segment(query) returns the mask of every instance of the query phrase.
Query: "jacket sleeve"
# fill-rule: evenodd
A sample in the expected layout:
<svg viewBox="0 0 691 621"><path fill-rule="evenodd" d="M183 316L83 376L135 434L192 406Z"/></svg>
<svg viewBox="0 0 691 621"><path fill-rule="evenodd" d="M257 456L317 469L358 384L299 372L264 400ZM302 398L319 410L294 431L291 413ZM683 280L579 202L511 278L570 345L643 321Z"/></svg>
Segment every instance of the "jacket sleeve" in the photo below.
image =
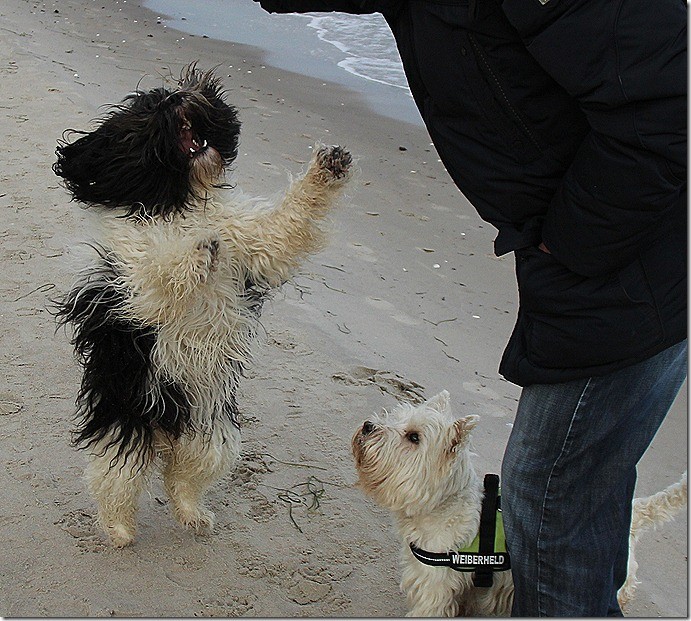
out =
<svg viewBox="0 0 691 621"><path fill-rule="evenodd" d="M337 12L356 14L361 14L379 12L384 12L396 7L398 0L284 0L253 0L259 3L265 11L272 13Z"/></svg>
<svg viewBox="0 0 691 621"><path fill-rule="evenodd" d="M575 272L589 277L608 273L631 261L646 244L646 239L660 219L675 209L685 209L686 171L687 68L686 37L687 7L682 0L503 0L503 10L538 63L578 102L591 127L549 207L543 226L543 241L557 260Z"/></svg>

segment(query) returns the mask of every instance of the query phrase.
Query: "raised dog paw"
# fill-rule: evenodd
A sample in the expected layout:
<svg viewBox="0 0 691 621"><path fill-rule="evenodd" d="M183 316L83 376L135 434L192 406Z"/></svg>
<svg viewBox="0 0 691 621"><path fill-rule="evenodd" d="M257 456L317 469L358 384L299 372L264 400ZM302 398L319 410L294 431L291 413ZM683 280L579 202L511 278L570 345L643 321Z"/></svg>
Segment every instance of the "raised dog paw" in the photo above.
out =
<svg viewBox="0 0 691 621"><path fill-rule="evenodd" d="M352 156L347 150L340 146L336 145L332 146L322 146L317 152L315 157L317 165L319 169L328 173L329 177L334 180L345 180L348 176L350 172L352 164Z"/></svg>
<svg viewBox="0 0 691 621"><path fill-rule="evenodd" d="M203 283L210 272L216 271L218 264L218 260L220 245L220 238L213 236L199 240L195 248L194 257L194 268L201 278Z"/></svg>

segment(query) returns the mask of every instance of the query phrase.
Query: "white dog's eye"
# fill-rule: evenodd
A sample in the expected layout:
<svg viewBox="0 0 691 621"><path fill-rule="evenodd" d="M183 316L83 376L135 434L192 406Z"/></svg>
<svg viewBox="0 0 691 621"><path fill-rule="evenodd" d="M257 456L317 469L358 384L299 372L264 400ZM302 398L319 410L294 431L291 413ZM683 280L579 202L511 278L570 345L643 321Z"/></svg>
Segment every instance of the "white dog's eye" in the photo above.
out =
<svg viewBox="0 0 691 621"><path fill-rule="evenodd" d="M406 434L406 438L412 443L417 445L420 441L419 434L416 432L410 432Z"/></svg>

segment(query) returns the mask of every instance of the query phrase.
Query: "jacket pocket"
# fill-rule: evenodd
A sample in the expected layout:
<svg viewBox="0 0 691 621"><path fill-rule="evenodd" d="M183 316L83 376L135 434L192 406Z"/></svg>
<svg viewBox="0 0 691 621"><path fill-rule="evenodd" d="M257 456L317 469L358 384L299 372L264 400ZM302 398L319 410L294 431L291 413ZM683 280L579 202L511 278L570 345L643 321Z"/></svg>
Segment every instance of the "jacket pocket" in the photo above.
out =
<svg viewBox="0 0 691 621"><path fill-rule="evenodd" d="M531 364L545 368L587 368L610 364L635 357L661 343L663 339L663 328L648 279L641 263L638 259L615 274L594 278L583 277L568 270L551 256L534 248L517 251L517 272L520 303L524 318L526 355Z"/></svg>

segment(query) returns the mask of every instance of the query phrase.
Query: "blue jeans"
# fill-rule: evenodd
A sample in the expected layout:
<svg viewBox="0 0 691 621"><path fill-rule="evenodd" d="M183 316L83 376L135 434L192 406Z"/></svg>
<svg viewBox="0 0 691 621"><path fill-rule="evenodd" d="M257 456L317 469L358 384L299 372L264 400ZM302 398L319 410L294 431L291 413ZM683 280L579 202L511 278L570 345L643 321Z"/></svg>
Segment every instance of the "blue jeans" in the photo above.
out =
<svg viewBox="0 0 691 621"><path fill-rule="evenodd" d="M515 586L515 597L512 616L621 616L615 593L626 578L631 508L636 480L636 465L651 442L674 400L686 376L688 342L684 341L647 360L608 375L558 384L532 385L523 390L502 465L502 506Z"/></svg>

